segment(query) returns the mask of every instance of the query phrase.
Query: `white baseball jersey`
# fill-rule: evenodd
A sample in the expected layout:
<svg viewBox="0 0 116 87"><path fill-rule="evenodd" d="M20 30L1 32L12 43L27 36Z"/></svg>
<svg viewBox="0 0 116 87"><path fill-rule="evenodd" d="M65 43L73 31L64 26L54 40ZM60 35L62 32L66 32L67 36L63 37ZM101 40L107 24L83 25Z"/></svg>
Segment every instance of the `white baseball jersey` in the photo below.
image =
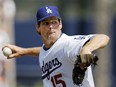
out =
<svg viewBox="0 0 116 87"><path fill-rule="evenodd" d="M60 38L54 43L52 47L47 50L44 49L44 44L40 52L39 59L40 67L42 72L42 76L43 82L44 87L77 87L79 86L75 85L73 83L72 77L72 73L74 66L75 60L77 59L77 55L79 55L82 48L85 42L89 40L92 36L95 36L93 35L81 35L69 36L65 34L62 34ZM83 85L78 87L81 87L94 87L94 83L92 73L91 67L90 65L86 71L86 73L82 84Z"/></svg>

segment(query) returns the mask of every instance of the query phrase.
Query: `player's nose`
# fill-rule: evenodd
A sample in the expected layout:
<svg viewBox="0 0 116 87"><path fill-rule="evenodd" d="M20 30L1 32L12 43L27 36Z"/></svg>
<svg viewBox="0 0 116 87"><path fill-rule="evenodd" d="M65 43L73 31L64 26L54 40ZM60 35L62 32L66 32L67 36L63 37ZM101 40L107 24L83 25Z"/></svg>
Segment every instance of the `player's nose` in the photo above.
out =
<svg viewBox="0 0 116 87"><path fill-rule="evenodd" d="M53 28L53 24L51 22L49 25L49 28Z"/></svg>

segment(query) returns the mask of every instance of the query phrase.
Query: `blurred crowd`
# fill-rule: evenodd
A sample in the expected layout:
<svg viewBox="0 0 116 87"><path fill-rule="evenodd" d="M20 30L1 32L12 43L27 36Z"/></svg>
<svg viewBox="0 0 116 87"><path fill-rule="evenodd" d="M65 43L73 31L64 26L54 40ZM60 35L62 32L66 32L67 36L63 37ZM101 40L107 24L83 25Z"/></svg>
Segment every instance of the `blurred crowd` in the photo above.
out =
<svg viewBox="0 0 116 87"><path fill-rule="evenodd" d="M12 76L11 75L11 79L9 78L8 73L10 69L12 70L10 65L9 65L7 60L6 62L7 58L3 55L2 51L2 47L6 44L11 43L10 36L10 32L8 31L11 31L7 28L9 27L7 23L9 22L7 22L8 20L7 14L8 16L10 15L6 13L9 13L7 11L9 10L10 12L10 8L7 7L9 6L5 4L9 3L7 2L12 0L0 0L0 87L11 87L10 84L11 81L10 80L12 80Z"/></svg>
<svg viewBox="0 0 116 87"><path fill-rule="evenodd" d="M8 32L5 31L4 26L4 20L5 18L3 8L3 0L0 0L0 47L2 51L2 46L6 43L10 41L9 40ZM6 67L6 63L4 59L5 59L5 58L2 53L2 52L1 50L0 52L0 87L9 87L6 77L6 73L5 69Z"/></svg>

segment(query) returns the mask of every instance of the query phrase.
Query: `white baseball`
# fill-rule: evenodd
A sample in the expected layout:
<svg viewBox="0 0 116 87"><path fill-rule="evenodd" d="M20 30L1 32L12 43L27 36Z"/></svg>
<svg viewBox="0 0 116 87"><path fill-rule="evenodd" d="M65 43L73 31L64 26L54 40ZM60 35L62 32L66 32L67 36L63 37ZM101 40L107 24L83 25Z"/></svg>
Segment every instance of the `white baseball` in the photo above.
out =
<svg viewBox="0 0 116 87"><path fill-rule="evenodd" d="M12 54L12 50L10 48L6 47L4 49L3 47L3 51L2 49L4 55L7 56L11 55Z"/></svg>

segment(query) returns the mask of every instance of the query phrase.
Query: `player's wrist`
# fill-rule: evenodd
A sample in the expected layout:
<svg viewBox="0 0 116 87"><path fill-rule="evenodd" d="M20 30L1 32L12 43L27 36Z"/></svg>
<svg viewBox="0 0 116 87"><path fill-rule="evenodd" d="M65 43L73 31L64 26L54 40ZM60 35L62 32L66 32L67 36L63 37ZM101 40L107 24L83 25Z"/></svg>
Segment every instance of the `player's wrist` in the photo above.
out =
<svg viewBox="0 0 116 87"><path fill-rule="evenodd" d="M32 53L32 50L29 48L23 48L23 53L24 55L28 55Z"/></svg>
<svg viewBox="0 0 116 87"><path fill-rule="evenodd" d="M35 56L39 56L39 48L28 48L24 49L25 51L25 53L23 54L28 55Z"/></svg>
<svg viewBox="0 0 116 87"><path fill-rule="evenodd" d="M89 54L91 54L92 53L88 47L83 47L80 53L80 55Z"/></svg>

